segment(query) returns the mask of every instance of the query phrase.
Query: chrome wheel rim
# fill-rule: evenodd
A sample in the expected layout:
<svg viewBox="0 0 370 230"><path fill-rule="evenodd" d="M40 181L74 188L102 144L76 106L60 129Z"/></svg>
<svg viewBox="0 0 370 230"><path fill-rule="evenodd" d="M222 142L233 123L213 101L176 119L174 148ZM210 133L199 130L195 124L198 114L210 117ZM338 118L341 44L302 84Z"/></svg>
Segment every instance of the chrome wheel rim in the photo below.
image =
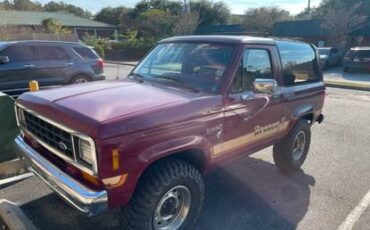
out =
<svg viewBox="0 0 370 230"><path fill-rule="evenodd" d="M85 79L83 78L79 78L77 79L72 83L74 84L78 84L85 83L89 82Z"/></svg>
<svg viewBox="0 0 370 230"><path fill-rule="evenodd" d="M306 134L302 131L300 131L296 136L294 141L293 148L293 159L295 160L299 160L302 156L304 152L306 140Z"/></svg>
<svg viewBox="0 0 370 230"><path fill-rule="evenodd" d="M169 190L161 199L158 203L154 213L153 220L153 228L156 230L172 230L179 229L184 222L189 212L191 203L191 195L190 191L187 187L180 185L181 186L176 186Z"/></svg>

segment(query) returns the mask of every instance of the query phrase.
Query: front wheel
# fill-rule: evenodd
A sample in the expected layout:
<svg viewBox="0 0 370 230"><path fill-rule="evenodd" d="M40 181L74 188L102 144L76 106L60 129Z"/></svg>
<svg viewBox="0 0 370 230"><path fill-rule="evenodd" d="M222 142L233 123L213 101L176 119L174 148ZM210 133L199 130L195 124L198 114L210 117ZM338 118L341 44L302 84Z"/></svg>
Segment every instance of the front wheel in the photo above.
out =
<svg viewBox="0 0 370 230"><path fill-rule="evenodd" d="M203 204L204 196L204 184L202 176L196 168L189 164L181 160L173 159L169 159L157 163L149 168L147 172L143 175L143 179L139 183L138 187L129 204L122 209L122 218L125 229L146 230L179 230L192 229L200 213Z"/></svg>
<svg viewBox="0 0 370 230"><path fill-rule="evenodd" d="M289 172L298 171L303 164L307 156L309 149L311 137L310 124L305 120L300 118L290 132L283 140L273 146L273 155L275 163L281 170L285 172Z"/></svg>

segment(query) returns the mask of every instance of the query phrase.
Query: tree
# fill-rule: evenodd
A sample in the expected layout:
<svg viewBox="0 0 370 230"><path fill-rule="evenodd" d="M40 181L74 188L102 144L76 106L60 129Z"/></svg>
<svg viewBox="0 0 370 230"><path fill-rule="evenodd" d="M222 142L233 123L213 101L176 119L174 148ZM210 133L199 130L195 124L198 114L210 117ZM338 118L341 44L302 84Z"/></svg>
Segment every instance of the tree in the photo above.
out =
<svg viewBox="0 0 370 230"><path fill-rule="evenodd" d="M148 11L140 14L137 20L141 21L140 22L141 32L146 35L151 36L155 36L160 37L165 35L169 35L172 31L172 28L175 22L176 18L176 17L169 13L162 10L156 9L152 9Z"/></svg>
<svg viewBox="0 0 370 230"><path fill-rule="evenodd" d="M291 19L290 13L288 11L281 9L277 7L261 7L259 8L253 8L249 9L245 12L243 25L249 30L253 30L257 32L264 33L269 32L274 24L277 22Z"/></svg>
<svg viewBox="0 0 370 230"><path fill-rule="evenodd" d="M197 12L199 15L199 26L218 24L226 24L228 21L231 15L230 10L226 4L222 2L215 2L215 3L209 0L201 0L197 1L191 1L190 4L192 13L193 12Z"/></svg>
<svg viewBox="0 0 370 230"><path fill-rule="evenodd" d="M42 25L44 26L46 32L49 33L61 34L66 33L70 33L70 30L66 28L64 28L60 22L56 19L54 18L50 18L42 21Z"/></svg>
<svg viewBox="0 0 370 230"><path fill-rule="evenodd" d="M118 7L114 8L110 7L107 7L102 9L95 15L95 19L101 22L107 23L113 25L120 25L125 14L128 14L130 11L131 10L125 7Z"/></svg>
<svg viewBox="0 0 370 230"><path fill-rule="evenodd" d="M29 0L14 0L11 2L7 1L5 2L7 10L14 10L31 11L38 11L42 10L42 6L40 3L31 1Z"/></svg>
<svg viewBox="0 0 370 230"><path fill-rule="evenodd" d="M79 7L75 6L71 4L67 4L63 2L58 2L52 1L44 5L43 9L46 11L53 12L65 12L73 14L77 16L86 18L90 18L92 17L92 13Z"/></svg>
<svg viewBox="0 0 370 230"><path fill-rule="evenodd" d="M177 21L174 26L172 30L172 33L175 35L190 35L194 33L194 32L197 28L199 24L199 14L196 12L193 12L189 13L185 13L181 15L177 18Z"/></svg>
<svg viewBox="0 0 370 230"><path fill-rule="evenodd" d="M366 16L362 14L358 13L360 8L362 7L362 3L358 3L350 7L345 7L347 6L343 3L337 4L332 8L328 10L323 23L323 27L327 29L329 33L330 39L332 43L345 48L349 35L355 27L361 24L366 20Z"/></svg>

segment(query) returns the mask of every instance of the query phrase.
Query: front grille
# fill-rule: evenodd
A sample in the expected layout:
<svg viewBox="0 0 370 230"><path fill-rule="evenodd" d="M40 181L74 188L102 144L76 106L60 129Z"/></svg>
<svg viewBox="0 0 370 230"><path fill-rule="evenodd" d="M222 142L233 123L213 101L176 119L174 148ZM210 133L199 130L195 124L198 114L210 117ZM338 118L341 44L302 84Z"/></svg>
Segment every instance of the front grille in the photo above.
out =
<svg viewBox="0 0 370 230"><path fill-rule="evenodd" d="M72 135L69 133L53 125L25 110L18 108L23 111L17 114L22 114L23 121L21 124L24 129L30 133L52 148L60 152L69 157L73 158L74 154L73 155L73 150Z"/></svg>

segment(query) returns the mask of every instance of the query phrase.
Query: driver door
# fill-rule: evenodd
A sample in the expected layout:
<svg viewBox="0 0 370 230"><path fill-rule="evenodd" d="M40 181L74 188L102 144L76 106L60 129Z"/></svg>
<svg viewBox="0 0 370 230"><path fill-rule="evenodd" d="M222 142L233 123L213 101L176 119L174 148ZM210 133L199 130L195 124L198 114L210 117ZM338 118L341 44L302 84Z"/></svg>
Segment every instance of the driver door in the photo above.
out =
<svg viewBox="0 0 370 230"><path fill-rule="evenodd" d="M282 95L278 87L272 92L267 93L255 90L254 81L262 82L277 83L279 79L279 68L272 67L280 65L276 47L261 47L257 46L246 48L240 62L239 70L236 72L225 103L225 113L224 124L223 143L217 146L213 150L214 154L218 156L230 153L244 153L266 145L276 138L287 126L286 118L283 117L282 108Z"/></svg>

